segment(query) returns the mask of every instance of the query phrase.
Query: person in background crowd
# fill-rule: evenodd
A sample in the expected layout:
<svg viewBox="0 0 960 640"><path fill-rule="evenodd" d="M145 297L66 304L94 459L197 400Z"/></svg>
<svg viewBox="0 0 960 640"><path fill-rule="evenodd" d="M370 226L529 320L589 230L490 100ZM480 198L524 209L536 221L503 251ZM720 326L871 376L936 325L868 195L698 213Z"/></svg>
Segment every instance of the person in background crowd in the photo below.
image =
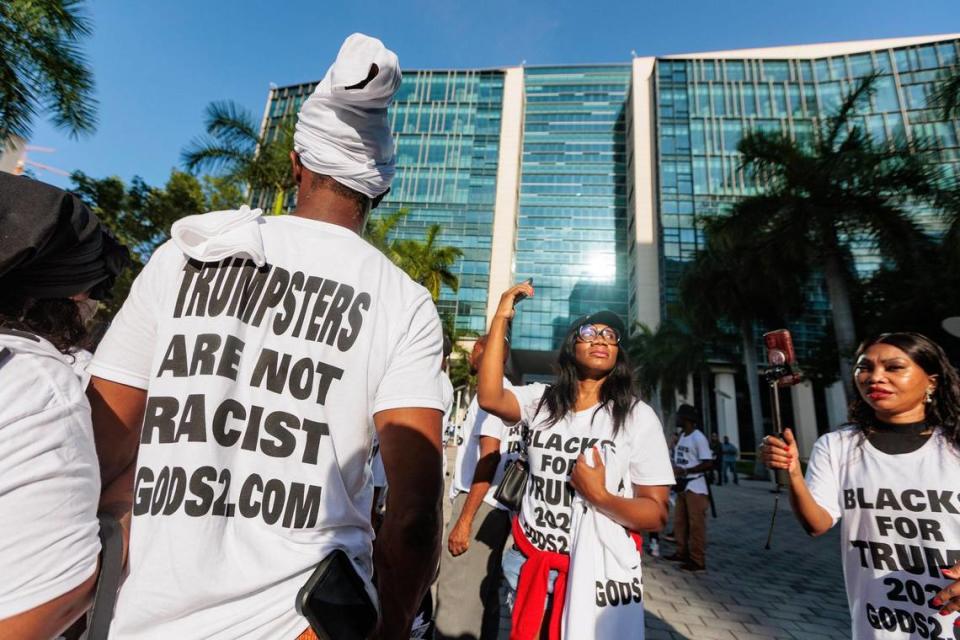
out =
<svg viewBox="0 0 960 640"><path fill-rule="evenodd" d="M475 396L469 406L462 430L462 440L458 446L450 497L453 505L447 533L447 547L441 558L436 625L438 639L489 640L496 637L499 621L499 593L502 551L510 531L510 512L493 498L507 463L515 457L516 428L506 427L500 419L481 409ZM489 336L480 336L468 358L471 374L476 376ZM503 350L504 358L508 358L509 351L506 343ZM503 386L510 387L510 382L504 377Z"/></svg>
<svg viewBox="0 0 960 640"><path fill-rule="evenodd" d="M446 445L446 435L448 427L453 417L454 407L454 397L455 391L449 376L450 370L450 358L453 348L453 344L450 336L444 333L443 340L443 355L441 373L441 380L443 401L445 408L442 423L442 433L444 449ZM447 457L445 453L442 456L442 464L443 476L446 477L447 469Z"/></svg>
<svg viewBox="0 0 960 640"><path fill-rule="evenodd" d="M397 56L376 39L356 33L345 40L335 61L299 113L291 158L298 199L292 215L263 217L247 208L188 217L174 224L171 241L159 247L143 270L91 362L91 400L103 479L134 491L129 573L120 590L110 639L263 639L313 637L306 619L295 611L295 596L324 558L343 549L373 603L382 610L381 638L409 638L412 621L437 567L441 514L442 327L430 294L359 236L370 212L388 192L395 170L395 150L386 110L402 81ZM374 553L370 518L373 489L368 465L375 432L389 485L388 505Z"/></svg>
<svg viewBox="0 0 960 640"><path fill-rule="evenodd" d="M736 463L738 459L739 452L737 447L731 443L728 436L724 436L721 449L722 467L721 479L722 483L730 483L727 475L728 469L732 474L734 484L739 484Z"/></svg>
<svg viewBox="0 0 960 640"><path fill-rule="evenodd" d="M603 515L632 532L660 530L666 521L668 488L674 481L662 428L654 412L635 395L631 366L619 342L626 328L621 318L609 311L601 311L576 320L565 335L559 353L557 382L550 387L538 383L508 388L503 382L504 341L518 295L534 296L533 286L524 282L504 292L492 322L479 373L478 400L480 407L511 425L524 421L530 428L529 474L520 512L513 525L514 546L504 554L504 572L513 592L510 599L513 607L511 638L518 640L538 638L543 629L552 640L559 637L570 557L573 491ZM596 446L615 449L617 469L624 495L615 495L606 489L606 472ZM582 606L593 607L595 602L582 602ZM585 461L588 455L594 459L592 466Z"/></svg>
<svg viewBox="0 0 960 640"><path fill-rule="evenodd" d="M0 429L0 638L45 640L59 635L89 607L97 575L99 547L97 514L101 486L85 384L73 354L86 343L87 325L101 300L110 294L115 278L128 262L127 252L104 229L95 215L76 196L40 182L0 172Z"/></svg>
<svg viewBox="0 0 960 640"><path fill-rule="evenodd" d="M821 536L840 521L845 584L852 621L851 637L857 640L957 637L953 628L960 623L960 508L957 498L960 481L960 377L939 345L918 333L899 332L880 335L862 342L856 354L854 376L858 397L851 403L847 427L823 435L815 442L804 478L794 434L786 428L783 439L767 435L760 452L768 467L788 471L791 506L803 527L811 536Z"/></svg>
<svg viewBox="0 0 960 640"><path fill-rule="evenodd" d="M697 427L699 419L696 409L687 403L678 408L676 415L677 425L683 430L674 450L673 462L674 472L678 478L674 529L676 551L668 560L682 563L681 569L693 572L705 571L706 529L706 513L709 503L705 473L713 467L713 454L706 436Z"/></svg>

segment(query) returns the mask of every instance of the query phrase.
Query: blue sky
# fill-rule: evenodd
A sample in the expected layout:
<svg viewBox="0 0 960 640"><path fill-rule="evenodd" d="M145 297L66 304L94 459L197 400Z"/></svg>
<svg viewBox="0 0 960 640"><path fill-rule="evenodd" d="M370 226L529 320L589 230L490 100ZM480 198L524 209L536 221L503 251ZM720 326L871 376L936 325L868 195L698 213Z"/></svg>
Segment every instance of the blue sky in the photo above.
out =
<svg viewBox="0 0 960 640"><path fill-rule="evenodd" d="M100 127L95 134L75 141L38 118L31 144L56 148L55 154L35 153L30 158L69 171L79 169L95 177L141 175L149 184L163 184L191 138L203 132L203 110L211 100L233 99L260 118L271 82L280 85L321 79L344 37L357 30L379 37L398 54L404 68L472 68L527 64L627 62L632 52L647 55L960 32L959 0L805 0L697 0L624 0L620 2L419 0L384 2L356 0L331 1L169 0L146 2L123 0L94 0L86 5L95 33L84 46L96 77ZM41 179L66 187L69 179L40 171Z"/></svg>

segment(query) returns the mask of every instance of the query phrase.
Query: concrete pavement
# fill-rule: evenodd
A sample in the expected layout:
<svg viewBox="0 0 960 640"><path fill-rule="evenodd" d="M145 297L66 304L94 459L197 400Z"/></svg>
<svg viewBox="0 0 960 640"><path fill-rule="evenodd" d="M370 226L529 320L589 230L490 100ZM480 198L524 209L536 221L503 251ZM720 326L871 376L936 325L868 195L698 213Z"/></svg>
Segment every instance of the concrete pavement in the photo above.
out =
<svg viewBox="0 0 960 640"><path fill-rule="evenodd" d="M850 620L843 583L838 528L817 539L807 537L791 512L786 494L781 497L770 551L764 549L773 510L774 496L770 493L771 483L741 480L741 484L712 487L719 518L707 517L707 572L695 574L681 571L678 564L644 555L644 575L647 640L738 640L771 639L801 640L850 639ZM673 552L673 545L662 540L661 550L664 557Z"/></svg>

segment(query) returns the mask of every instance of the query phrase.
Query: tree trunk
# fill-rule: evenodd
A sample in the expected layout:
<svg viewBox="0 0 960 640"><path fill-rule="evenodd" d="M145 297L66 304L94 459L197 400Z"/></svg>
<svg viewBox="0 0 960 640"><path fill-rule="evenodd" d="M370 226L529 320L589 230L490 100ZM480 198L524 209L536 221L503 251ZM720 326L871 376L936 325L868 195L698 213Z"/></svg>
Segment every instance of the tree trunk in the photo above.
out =
<svg viewBox="0 0 960 640"><path fill-rule="evenodd" d="M276 192L272 209L272 215L276 216L282 214L285 201L285 197L286 193L283 189L278 187Z"/></svg>
<svg viewBox="0 0 960 640"><path fill-rule="evenodd" d="M760 389L759 372L751 322L742 322L740 328L743 356L750 402L752 429L754 437L754 448L757 453L754 468L754 477L762 479L768 479L769 473L766 467L760 460L758 450L765 433L762 414L761 393Z"/></svg>
<svg viewBox="0 0 960 640"><path fill-rule="evenodd" d="M845 392L847 404L854 397L855 391L853 384L853 367L852 358L857 345L856 334L845 266L842 261L835 234L827 240L827 244L834 243L833 247L828 246L824 256L824 271L832 313L832 318L839 356L839 375Z"/></svg>

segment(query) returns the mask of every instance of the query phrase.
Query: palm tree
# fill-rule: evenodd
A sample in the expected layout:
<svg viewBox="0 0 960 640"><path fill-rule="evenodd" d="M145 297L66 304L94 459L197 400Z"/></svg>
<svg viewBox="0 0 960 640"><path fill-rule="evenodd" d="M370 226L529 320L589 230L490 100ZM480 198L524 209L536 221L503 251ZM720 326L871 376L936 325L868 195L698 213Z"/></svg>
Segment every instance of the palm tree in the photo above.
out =
<svg viewBox="0 0 960 640"><path fill-rule="evenodd" d="M439 300L441 288L444 284L456 293L459 288L459 278L450 268L464 254L459 248L451 246L437 246L437 237L442 229L438 223L428 227L424 241L406 239L397 241L392 245L397 255L396 263L415 281L427 288L435 302Z"/></svg>
<svg viewBox="0 0 960 640"><path fill-rule="evenodd" d="M399 265L400 258L396 250L396 240L391 237L399 224L407 217L409 210L402 208L394 212L368 220L363 235L370 244L379 250L393 262Z"/></svg>
<svg viewBox="0 0 960 640"><path fill-rule="evenodd" d="M96 101L93 96L94 84L92 73L78 44L91 33L90 21L81 13L81 0L4 0L0 5L0 149L14 136L28 140L32 129L32 121L39 111L51 111L53 123L73 136L92 133L96 127Z"/></svg>
<svg viewBox="0 0 960 640"><path fill-rule="evenodd" d="M723 219L712 219L705 224L706 246L687 267L680 285L680 297L687 309L689 317L696 319L696 332L707 335L721 333L720 324L728 323L737 329L740 341L740 349L747 380L754 442L759 443L765 434L761 405L758 362L754 337L754 325L757 320L783 326L785 317L799 313L803 303L803 280L799 274L805 270L796 266L801 257L788 250L758 250L743 236L730 237L722 232ZM758 457L755 472L758 476L766 474Z"/></svg>
<svg viewBox="0 0 960 640"><path fill-rule="evenodd" d="M688 378L692 375L708 372L706 364L708 341L696 334L674 312L654 330L642 323L637 323L636 329L627 342L626 348L634 365L640 391L662 415L665 423L674 410L675 399L678 392L686 391ZM708 413L704 406L704 416Z"/></svg>
<svg viewBox="0 0 960 640"><path fill-rule="evenodd" d="M951 68L944 73L939 85L936 90L933 97L933 105L939 108L944 119L948 120L954 117L960 117L960 63L955 63Z"/></svg>
<svg viewBox="0 0 960 640"><path fill-rule="evenodd" d="M720 226L729 237L754 238L755 244L793 250L805 256L807 269L822 269L826 282L839 355L839 371L848 397L852 397L852 356L857 342L850 293L854 277L849 240L871 241L885 257L901 262L916 259L925 240L907 210L912 197L929 197L931 190L928 168L920 154L900 145L877 144L861 127L855 111L870 96L876 75L865 78L844 100L836 113L822 121L812 142L803 143L781 134L752 132L743 139L738 148L750 178L757 181L761 193L741 200Z"/></svg>
<svg viewBox="0 0 960 640"><path fill-rule="evenodd" d="M283 121L270 139L261 139L258 126L252 114L231 101L212 102L206 109L205 135L194 139L182 153L182 159L187 169L193 172L202 169L214 171L233 182L248 185L248 199L254 190L273 194L272 214L277 215L282 214L288 193L295 187L289 156L292 147L296 121L291 117Z"/></svg>

